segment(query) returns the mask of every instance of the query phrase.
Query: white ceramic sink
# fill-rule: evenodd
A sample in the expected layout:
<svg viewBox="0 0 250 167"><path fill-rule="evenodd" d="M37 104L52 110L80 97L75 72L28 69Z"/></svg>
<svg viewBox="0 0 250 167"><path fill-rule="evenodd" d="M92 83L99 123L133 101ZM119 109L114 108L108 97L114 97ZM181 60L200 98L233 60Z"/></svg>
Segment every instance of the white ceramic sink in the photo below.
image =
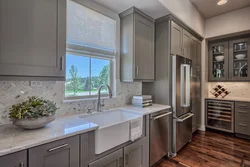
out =
<svg viewBox="0 0 250 167"><path fill-rule="evenodd" d="M137 114L131 113L124 110L111 110L113 111L108 111L90 115L82 116L79 117L88 121L98 125L99 127L100 128L95 131L95 153L98 154L102 153L121 144L126 142L130 140L130 120L138 118L143 116Z"/></svg>

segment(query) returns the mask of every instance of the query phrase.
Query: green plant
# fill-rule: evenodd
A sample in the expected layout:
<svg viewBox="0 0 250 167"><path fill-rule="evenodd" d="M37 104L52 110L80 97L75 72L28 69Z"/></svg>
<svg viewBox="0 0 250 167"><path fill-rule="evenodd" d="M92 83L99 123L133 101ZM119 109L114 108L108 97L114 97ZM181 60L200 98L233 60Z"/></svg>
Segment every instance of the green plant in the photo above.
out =
<svg viewBox="0 0 250 167"><path fill-rule="evenodd" d="M9 112L9 118L12 119L17 119L34 118L38 118L43 116L47 116L54 115L56 111L58 108L56 107L56 103L48 100L44 100L44 99L38 97L32 96L33 97L28 97L28 100L24 101L24 102L16 104L17 105L12 105Z"/></svg>

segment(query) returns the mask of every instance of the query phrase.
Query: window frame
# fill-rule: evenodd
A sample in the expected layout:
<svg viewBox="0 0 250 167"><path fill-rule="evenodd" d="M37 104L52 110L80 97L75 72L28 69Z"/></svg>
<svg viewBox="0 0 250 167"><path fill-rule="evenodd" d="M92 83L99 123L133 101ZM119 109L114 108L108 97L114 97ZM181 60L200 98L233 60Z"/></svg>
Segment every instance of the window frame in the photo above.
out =
<svg viewBox="0 0 250 167"><path fill-rule="evenodd" d="M115 52L113 51L96 48L88 46L78 45L68 42L67 43L66 50L66 54L72 54L76 56L81 56L93 58L96 58L110 61L110 86L113 92L114 97L116 94L116 89L115 87L116 83L115 83L117 78L119 78L119 74L120 50L120 20L119 15L100 5L90 0L70 0L93 10L113 19L116 21L116 50ZM95 99L99 96L98 95L76 96L70 96L66 97L65 94L66 87L64 83L64 98L66 101L69 100L80 100L78 101L85 100ZM101 94L101 97L108 97L108 94ZM66 69L65 71L65 76L66 74ZM91 71L91 66L90 69Z"/></svg>

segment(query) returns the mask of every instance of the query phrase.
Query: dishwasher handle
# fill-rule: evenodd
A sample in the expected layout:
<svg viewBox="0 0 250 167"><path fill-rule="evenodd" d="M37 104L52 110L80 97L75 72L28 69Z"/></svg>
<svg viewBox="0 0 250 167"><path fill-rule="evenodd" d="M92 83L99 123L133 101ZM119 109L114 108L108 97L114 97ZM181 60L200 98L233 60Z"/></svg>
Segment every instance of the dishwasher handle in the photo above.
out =
<svg viewBox="0 0 250 167"><path fill-rule="evenodd" d="M174 118L177 119L177 122L182 122L190 118L191 117L195 116L194 115L193 113L189 113L191 114L187 114L187 116L181 119L179 118Z"/></svg>
<svg viewBox="0 0 250 167"><path fill-rule="evenodd" d="M167 112L169 113L165 113L158 116L153 117L150 119L156 120L169 115L173 113L171 112Z"/></svg>

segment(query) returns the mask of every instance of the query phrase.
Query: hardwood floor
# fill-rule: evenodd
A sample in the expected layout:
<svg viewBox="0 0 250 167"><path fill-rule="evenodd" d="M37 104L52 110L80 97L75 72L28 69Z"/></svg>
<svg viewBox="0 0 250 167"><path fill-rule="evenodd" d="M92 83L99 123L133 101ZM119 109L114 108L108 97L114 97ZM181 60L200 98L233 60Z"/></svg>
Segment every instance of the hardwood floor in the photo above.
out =
<svg viewBox="0 0 250 167"><path fill-rule="evenodd" d="M204 132L198 131L193 137L192 142L187 145L180 151L178 153L177 157L173 158L167 158L163 160L157 165L154 167L240 167L243 160L248 164L250 160L250 141L237 138L226 135L213 132ZM245 167L249 165L247 164Z"/></svg>

